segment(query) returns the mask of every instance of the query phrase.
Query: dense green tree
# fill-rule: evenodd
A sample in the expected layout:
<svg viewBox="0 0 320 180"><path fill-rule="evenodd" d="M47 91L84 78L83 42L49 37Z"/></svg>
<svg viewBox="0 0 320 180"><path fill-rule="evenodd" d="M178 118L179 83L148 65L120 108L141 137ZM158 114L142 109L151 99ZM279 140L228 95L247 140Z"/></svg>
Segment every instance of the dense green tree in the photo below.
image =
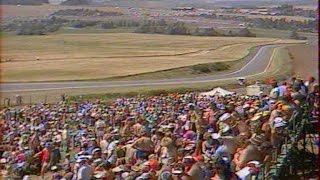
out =
<svg viewBox="0 0 320 180"><path fill-rule="evenodd" d="M241 37L254 37L256 36L247 29L248 28L244 28L240 30L237 35Z"/></svg>

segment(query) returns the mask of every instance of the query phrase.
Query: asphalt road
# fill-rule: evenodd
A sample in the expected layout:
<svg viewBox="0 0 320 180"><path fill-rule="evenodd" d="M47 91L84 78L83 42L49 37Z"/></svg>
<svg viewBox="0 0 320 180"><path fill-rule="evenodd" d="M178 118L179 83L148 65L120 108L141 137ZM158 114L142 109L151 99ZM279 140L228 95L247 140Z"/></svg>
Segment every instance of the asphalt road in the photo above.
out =
<svg viewBox="0 0 320 180"><path fill-rule="evenodd" d="M247 64L237 71L225 74L219 75L203 76L195 78L180 78L176 79L154 80L143 80L121 81L81 81L59 82L19 83L0 83L0 92L4 93L13 92L32 92L36 91L59 90L73 89L96 88L119 87L141 86L164 85L186 84L191 83L212 82L220 80L234 79L238 77L244 77L252 75L260 74L266 71L271 63L273 53L275 47L278 47L282 45L268 45L260 48L257 52Z"/></svg>

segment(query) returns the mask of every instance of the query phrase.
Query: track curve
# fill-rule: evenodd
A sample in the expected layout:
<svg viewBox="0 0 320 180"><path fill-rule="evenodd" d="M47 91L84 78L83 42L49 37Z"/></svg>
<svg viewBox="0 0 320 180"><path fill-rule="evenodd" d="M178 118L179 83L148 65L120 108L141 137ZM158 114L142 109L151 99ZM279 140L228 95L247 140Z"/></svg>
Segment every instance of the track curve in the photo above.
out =
<svg viewBox="0 0 320 180"><path fill-rule="evenodd" d="M204 76L193 78L179 78L175 79L153 80L142 80L120 81L79 81L57 82L47 82L25 83L1 83L0 88L2 93L17 92L29 92L40 91L57 90L76 89L95 88L118 87L143 86L161 85L165 85L186 84L191 83L212 82L220 80L237 78L238 77L242 77L259 74L266 72L271 63L275 48L282 45L267 45L261 47L256 53L252 59L244 66L240 69L236 71L230 73L218 75Z"/></svg>

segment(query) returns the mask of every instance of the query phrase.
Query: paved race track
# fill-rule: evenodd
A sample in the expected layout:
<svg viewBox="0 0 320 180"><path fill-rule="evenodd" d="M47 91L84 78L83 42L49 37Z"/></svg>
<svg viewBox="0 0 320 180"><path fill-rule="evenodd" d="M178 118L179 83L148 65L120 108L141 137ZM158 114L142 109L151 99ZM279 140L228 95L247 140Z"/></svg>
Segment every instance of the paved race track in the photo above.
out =
<svg viewBox="0 0 320 180"><path fill-rule="evenodd" d="M58 82L50 82L28 83L2 83L0 87L2 93L9 92L25 92L40 91L53 90L76 89L92 88L115 87L123 87L153 85L163 85L186 84L190 83L213 82L219 80L236 78L239 77L243 77L251 75L260 74L266 71L271 62L273 53L275 48L282 45L267 45L262 47L261 47L251 60L243 67L241 69L234 72L220 75L203 76L195 78L180 78L176 79L156 80L143 80L121 81L80 81Z"/></svg>

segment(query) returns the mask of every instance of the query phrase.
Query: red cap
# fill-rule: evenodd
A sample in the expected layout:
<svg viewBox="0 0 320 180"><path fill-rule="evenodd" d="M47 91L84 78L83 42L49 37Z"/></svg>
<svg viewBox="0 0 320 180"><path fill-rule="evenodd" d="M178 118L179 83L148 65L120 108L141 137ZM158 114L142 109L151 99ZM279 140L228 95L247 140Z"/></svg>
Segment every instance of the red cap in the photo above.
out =
<svg viewBox="0 0 320 180"><path fill-rule="evenodd" d="M197 155L199 156L193 156L193 159L196 161L203 161L204 159L202 155Z"/></svg>

